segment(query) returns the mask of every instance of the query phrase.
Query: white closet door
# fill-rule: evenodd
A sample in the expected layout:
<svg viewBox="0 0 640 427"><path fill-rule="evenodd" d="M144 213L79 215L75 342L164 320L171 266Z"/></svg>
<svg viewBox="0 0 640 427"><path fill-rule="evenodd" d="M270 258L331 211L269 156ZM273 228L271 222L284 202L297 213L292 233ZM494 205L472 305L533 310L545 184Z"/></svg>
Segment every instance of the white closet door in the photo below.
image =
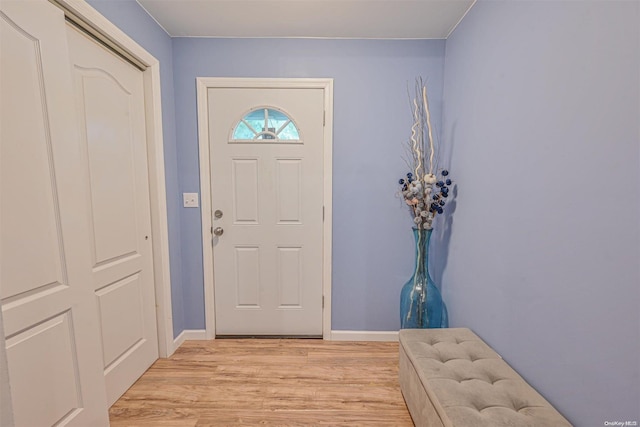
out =
<svg viewBox="0 0 640 427"><path fill-rule="evenodd" d="M95 295L98 306L104 372L109 406L113 404L146 370L158 357L152 251L149 189L146 148L144 92L143 72L87 35L69 24L67 30L83 154L85 167L91 243L89 249Z"/></svg>
<svg viewBox="0 0 640 427"><path fill-rule="evenodd" d="M92 287L86 205L83 198L83 172L72 91L63 12L45 0L5 1L0 2L0 273L0 292L9 373L16 426L108 426L108 419L104 381L102 374L95 296Z"/></svg>

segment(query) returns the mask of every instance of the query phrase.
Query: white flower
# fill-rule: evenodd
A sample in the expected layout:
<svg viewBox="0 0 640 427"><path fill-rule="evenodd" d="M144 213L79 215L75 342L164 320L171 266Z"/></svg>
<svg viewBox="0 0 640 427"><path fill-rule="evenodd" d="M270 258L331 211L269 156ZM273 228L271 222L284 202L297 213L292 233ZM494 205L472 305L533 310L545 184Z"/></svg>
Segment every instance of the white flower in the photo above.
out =
<svg viewBox="0 0 640 427"><path fill-rule="evenodd" d="M426 217L428 216L428 212L423 210L423 211L420 212L420 214L422 217Z"/></svg>
<svg viewBox="0 0 640 427"><path fill-rule="evenodd" d="M432 174L425 174L424 178L424 182L427 184L435 184L437 181L436 175Z"/></svg>
<svg viewBox="0 0 640 427"><path fill-rule="evenodd" d="M418 224L421 222L421 217L417 216L415 218L414 216L414 221L417 225Z"/></svg>

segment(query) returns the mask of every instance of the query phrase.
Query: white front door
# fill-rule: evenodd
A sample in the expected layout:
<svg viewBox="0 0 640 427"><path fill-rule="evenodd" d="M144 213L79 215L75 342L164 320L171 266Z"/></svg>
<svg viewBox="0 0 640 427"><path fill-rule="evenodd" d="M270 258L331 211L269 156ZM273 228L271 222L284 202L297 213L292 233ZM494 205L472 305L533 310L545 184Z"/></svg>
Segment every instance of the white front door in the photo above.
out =
<svg viewBox="0 0 640 427"><path fill-rule="evenodd" d="M101 366L96 307L90 267L87 208L81 195L84 191L81 146L77 130L63 12L47 1L4 1L0 3L0 292L15 424L19 427L48 426L57 425L108 426L106 398Z"/></svg>
<svg viewBox="0 0 640 427"><path fill-rule="evenodd" d="M109 405L113 404L145 371L158 357L148 174L146 150L144 88L142 72L130 63L69 24L67 30L75 89L74 93L80 126L79 131L85 168L85 188L90 228L90 264L92 272L92 284L98 309L104 373Z"/></svg>
<svg viewBox="0 0 640 427"><path fill-rule="evenodd" d="M317 88L209 88L208 94L211 182L211 213L215 234L212 243L214 248L215 312L216 335L322 335L323 182L324 90Z"/></svg>

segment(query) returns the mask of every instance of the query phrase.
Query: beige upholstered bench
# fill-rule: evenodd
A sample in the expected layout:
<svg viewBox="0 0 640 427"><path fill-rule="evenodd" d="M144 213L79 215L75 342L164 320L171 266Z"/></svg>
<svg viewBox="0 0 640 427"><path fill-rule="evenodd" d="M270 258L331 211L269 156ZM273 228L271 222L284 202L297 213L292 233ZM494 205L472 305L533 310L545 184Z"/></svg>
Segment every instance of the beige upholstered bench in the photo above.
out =
<svg viewBox="0 0 640 427"><path fill-rule="evenodd" d="M399 374L401 389L414 424L419 427L569 427L570 423L527 383L493 350L469 329L461 328L445 329L411 329L401 330L399 336L400 345Z"/></svg>

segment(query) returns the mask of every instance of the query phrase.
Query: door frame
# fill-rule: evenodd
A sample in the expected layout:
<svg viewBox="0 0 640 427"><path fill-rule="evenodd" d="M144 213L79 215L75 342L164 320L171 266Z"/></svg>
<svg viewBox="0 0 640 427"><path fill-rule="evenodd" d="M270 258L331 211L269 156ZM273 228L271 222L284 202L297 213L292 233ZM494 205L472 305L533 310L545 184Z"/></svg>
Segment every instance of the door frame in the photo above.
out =
<svg viewBox="0 0 640 427"><path fill-rule="evenodd" d="M261 88L286 89L291 88L324 89L324 109L323 166L323 204L324 205L322 279L323 309L322 328L324 340L331 339L332 239L332 154L333 132L333 78L239 78L197 77L196 81L197 89L197 108L199 151L203 260L206 339L215 339L215 318L213 248L211 238L212 223L211 212L211 174L209 140L208 88Z"/></svg>
<svg viewBox="0 0 640 427"><path fill-rule="evenodd" d="M133 63L143 71L145 110L145 122L151 216L154 279L158 350L160 357L169 357L175 350L172 318L168 228L162 122L160 72L160 62L102 15L83 0L49 0L63 10L66 18Z"/></svg>

